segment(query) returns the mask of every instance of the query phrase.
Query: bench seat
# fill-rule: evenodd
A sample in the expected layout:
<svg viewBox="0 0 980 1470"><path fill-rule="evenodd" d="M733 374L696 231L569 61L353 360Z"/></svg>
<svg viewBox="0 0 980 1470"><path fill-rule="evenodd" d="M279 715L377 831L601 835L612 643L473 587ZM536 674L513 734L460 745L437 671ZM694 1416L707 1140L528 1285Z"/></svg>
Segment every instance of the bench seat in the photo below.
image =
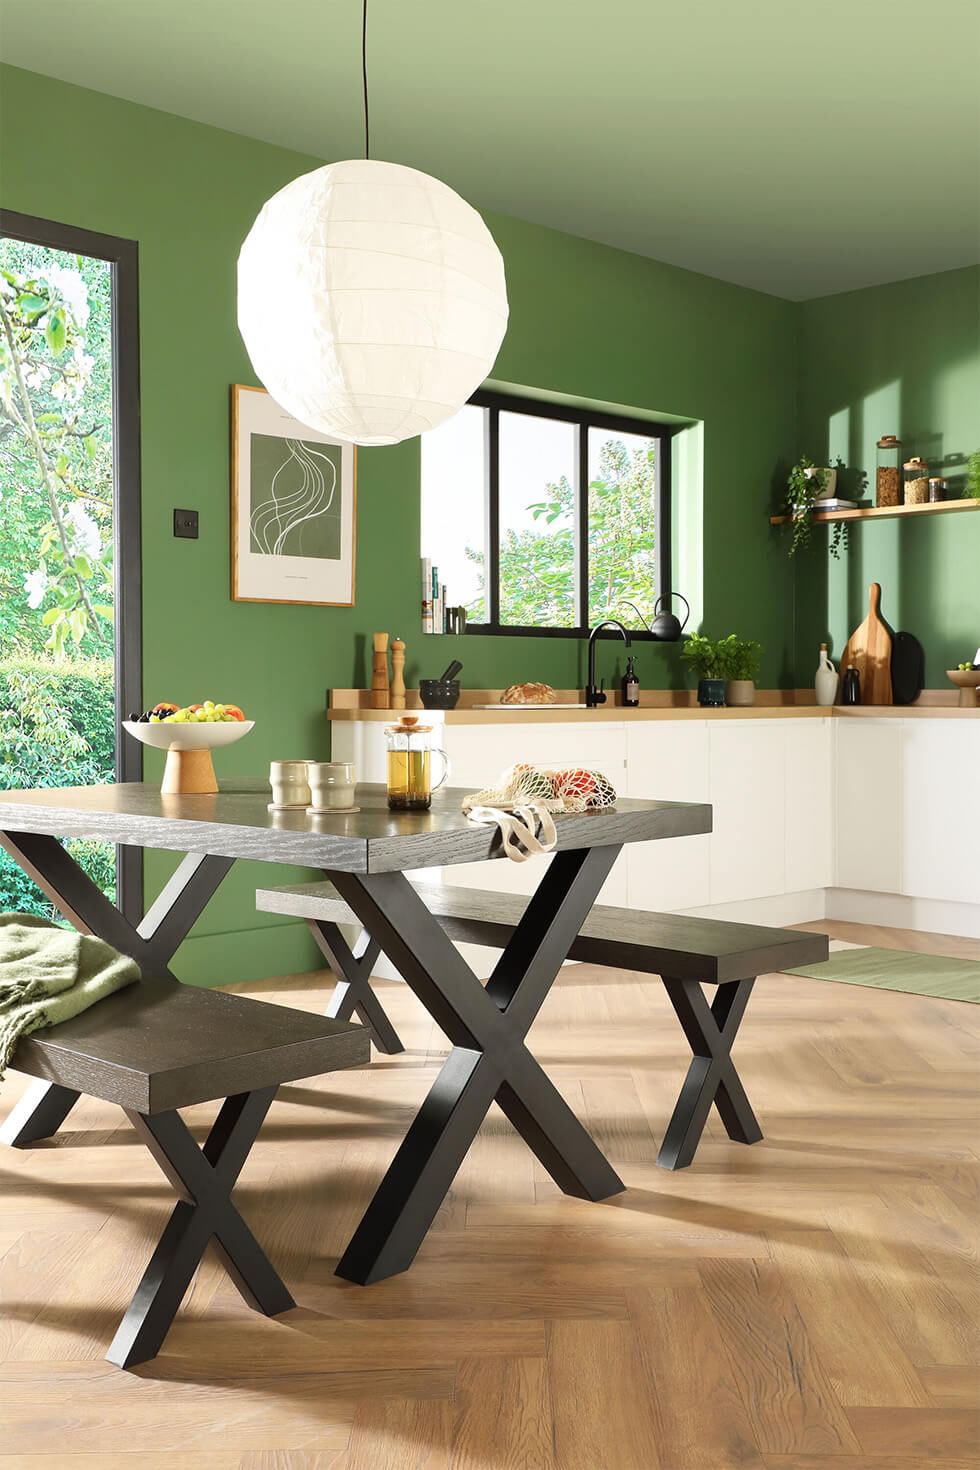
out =
<svg viewBox="0 0 980 1470"><path fill-rule="evenodd" d="M718 985L826 960L829 950L825 935L674 914L595 905L567 957L578 961ZM414 884L415 889L452 939L502 949L522 917L530 899L522 895L495 893L447 885ZM329 881L259 890L255 896L258 910L340 925L361 923Z"/></svg>
<svg viewBox="0 0 980 1470"><path fill-rule="evenodd" d="M718 1109L730 1138L749 1145L763 1137L732 1060L731 1048L757 976L824 961L829 949L826 935L681 915L595 905L568 952L570 960L660 976L693 1055L656 1162L671 1170L691 1164L712 1104ZM381 948L365 930L351 951L338 927L361 922L329 881L259 890L255 899L260 910L306 919L320 947L340 976L329 1011L334 1016L360 1013L385 1051L401 1045L369 983L370 969ZM523 896L474 890L448 885L416 884L416 892L452 940L503 949L517 930L530 900ZM716 986L713 1002L708 1001L701 986Z"/></svg>
<svg viewBox="0 0 980 1470"><path fill-rule="evenodd" d="M210 1240L247 1304L272 1316L293 1307L292 1297L231 1200L231 1191L280 1084L369 1062L371 1041L365 1028L238 995L182 985L171 979L146 979L119 991L68 1022L21 1039L13 1053L11 1068L43 1080L23 1098L4 1126L2 1140L23 1147L50 1134L49 1122L64 1116L63 1096L84 1093L121 1106L140 1137L180 1197L108 1352L109 1361L126 1368L151 1359L159 1350ZM201 1150L176 1109L222 1098L224 1102Z"/></svg>

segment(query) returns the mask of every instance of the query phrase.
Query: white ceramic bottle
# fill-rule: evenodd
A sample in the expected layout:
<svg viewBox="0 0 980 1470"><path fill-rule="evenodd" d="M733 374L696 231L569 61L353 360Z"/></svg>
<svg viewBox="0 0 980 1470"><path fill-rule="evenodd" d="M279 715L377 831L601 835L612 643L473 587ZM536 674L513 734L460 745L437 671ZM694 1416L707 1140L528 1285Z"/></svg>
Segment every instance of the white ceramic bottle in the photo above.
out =
<svg viewBox="0 0 980 1470"><path fill-rule="evenodd" d="M820 660L815 676L814 686L817 705L829 707L835 705L839 684L839 674L828 656L828 647L827 643L820 643Z"/></svg>

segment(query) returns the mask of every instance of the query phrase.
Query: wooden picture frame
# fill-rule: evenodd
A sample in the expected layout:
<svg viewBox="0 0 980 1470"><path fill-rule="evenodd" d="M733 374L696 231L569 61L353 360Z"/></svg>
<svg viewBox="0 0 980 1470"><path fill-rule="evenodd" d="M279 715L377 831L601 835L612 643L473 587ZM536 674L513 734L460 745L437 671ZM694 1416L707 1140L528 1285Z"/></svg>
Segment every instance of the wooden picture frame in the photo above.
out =
<svg viewBox="0 0 980 1470"><path fill-rule="evenodd" d="M280 407L264 388L234 384L231 391L231 596L233 601L326 606L353 606L355 602L356 528L356 448L306 427Z"/></svg>

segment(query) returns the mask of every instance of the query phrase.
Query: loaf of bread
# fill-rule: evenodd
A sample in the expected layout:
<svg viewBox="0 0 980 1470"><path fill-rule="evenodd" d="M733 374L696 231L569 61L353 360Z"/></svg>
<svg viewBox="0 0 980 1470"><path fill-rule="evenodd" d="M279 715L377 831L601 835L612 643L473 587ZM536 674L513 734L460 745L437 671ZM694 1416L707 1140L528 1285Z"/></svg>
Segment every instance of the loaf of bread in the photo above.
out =
<svg viewBox="0 0 980 1470"><path fill-rule="evenodd" d="M543 705L554 704L556 700L555 692L552 687L546 684L535 682L529 682L512 685L502 693L500 701L503 704L522 704Z"/></svg>

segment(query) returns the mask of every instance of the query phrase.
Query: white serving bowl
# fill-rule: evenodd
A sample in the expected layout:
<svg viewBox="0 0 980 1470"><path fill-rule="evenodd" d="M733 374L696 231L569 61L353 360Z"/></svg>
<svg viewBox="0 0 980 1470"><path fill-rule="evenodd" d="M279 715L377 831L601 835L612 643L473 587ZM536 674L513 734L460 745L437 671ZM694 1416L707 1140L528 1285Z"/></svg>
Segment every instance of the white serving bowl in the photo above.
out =
<svg viewBox="0 0 980 1470"><path fill-rule="evenodd" d="M255 721L199 722L174 724L141 722L125 720L123 726L127 733L144 745L163 750L191 751L210 750L233 744L250 732L254 725Z"/></svg>

